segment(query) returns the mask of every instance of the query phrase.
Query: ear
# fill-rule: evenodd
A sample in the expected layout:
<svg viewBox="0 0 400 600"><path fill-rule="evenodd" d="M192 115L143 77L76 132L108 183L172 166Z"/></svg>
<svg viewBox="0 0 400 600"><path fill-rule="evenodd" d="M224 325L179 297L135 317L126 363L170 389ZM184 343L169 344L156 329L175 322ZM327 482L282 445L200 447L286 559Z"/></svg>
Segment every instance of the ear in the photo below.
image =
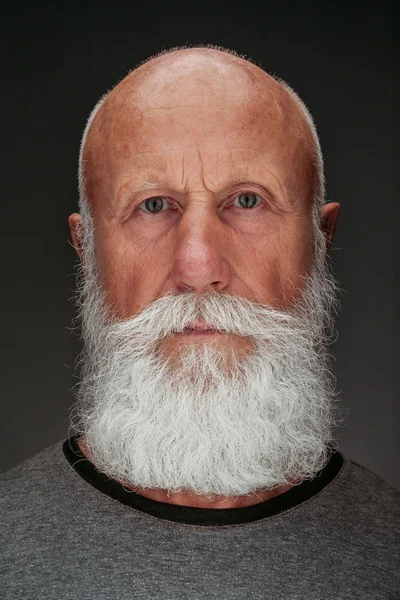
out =
<svg viewBox="0 0 400 600"><path fill-rule="evenodd" d="M78 255L79 259L81 259L81 246L79 240L79 229L81 225L81 216L77 213L75 213L70 215L68 220L72 242L72 243Z"/></svg>
<svg viewBox="0 0 400 600"><path fill-rule="evenodd" d="M331 202L324 205L320 211L321 217L321 225L326 237L326 244L327 250L331 246L333 239L337 222L337 220L340 208L340 204L336 202Z"/></svg>

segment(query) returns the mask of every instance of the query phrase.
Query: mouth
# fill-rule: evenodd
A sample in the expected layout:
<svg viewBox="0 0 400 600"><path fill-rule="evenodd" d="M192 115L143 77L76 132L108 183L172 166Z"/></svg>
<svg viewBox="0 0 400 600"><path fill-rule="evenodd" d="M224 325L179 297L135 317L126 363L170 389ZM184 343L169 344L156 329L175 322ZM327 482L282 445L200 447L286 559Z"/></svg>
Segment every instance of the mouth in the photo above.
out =
<svg viewBox="0 0 400 600"><path fill-rule="evenodd" d="M192 326L186 327L184 331L185 333L190 332L217 332L217 331L212 325L201 320L199 320L192 324Z"/></svg>
<svg viewBox="0 0 400 600"><path fill-rule="evenodd" d="M219 331L214 329L208 329L200 330L189 328L190 329L186 329L182 332L184 336L185 335L192 335L203 336L219 334L220 335L223 333Z"/></svg>

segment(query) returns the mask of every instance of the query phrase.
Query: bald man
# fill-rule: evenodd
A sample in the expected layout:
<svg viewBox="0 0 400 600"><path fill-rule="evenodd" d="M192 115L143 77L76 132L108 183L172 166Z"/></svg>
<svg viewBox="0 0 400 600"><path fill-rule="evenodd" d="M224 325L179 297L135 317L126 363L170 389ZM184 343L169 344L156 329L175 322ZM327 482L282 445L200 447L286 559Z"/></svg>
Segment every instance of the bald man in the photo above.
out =
<svg viewBox="0 0 400 600"><path fill-rule="evenodd" d="M322 154L312 117L295 91L232 51L205 46L167 51L143 63L98 102L90 116L82 140L79 164L80 211L69 217L72 240L79 257L78 308L84 343L77 400L70 419L74 433L2 475L2 598L13 599L267 599L392 599L400 597L399 560L399 494L378 476L343 455L332 435L342 421L328 349L333 337L338 287L329 267L328 250L334 234L340 204L325 203Z"/></svg>

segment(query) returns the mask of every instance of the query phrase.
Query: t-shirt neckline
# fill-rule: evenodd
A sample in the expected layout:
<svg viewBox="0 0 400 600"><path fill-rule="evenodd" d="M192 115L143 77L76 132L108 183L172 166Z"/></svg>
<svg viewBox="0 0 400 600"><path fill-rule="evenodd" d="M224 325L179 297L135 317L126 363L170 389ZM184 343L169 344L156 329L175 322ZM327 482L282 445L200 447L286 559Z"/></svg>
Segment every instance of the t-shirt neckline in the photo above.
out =
<svg viewBox="0 0 400 600"><path fill-rule="evenodd" d="M198 508L165 503L147 498L131 490L127 490L122 484L96 469L95 465L83 455L79 447L78 440L81 434L77 433L64 441L62 447L64 455L77 474L95 489L126 506L161 519L184 524L200 526L224 526L244 524L274 516L291 509L316 495L326 487L338 474L344 463L344 457L339 451L329 446L331 454L327 464L313 479L305 480L282 494L260 503L251 506L239 508L216 509Z"/></svg>

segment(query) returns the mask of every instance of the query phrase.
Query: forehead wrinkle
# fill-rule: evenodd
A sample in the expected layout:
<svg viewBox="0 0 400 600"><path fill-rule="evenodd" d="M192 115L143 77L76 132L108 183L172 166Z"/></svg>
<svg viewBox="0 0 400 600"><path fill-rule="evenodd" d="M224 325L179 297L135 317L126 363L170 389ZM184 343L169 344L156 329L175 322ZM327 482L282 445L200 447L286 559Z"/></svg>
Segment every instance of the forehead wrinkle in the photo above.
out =
<svg viewBox="0 0 400 600"><path fill-rule="evenodd" d="M231 186L244 182L250 183L260 181L260 185L268 188L272 194L280 196L290 204L291 199L287 192L287 186L265 163L265 151L252 149L252 153L259 155L263 160L254 160L249 163L245 160L249 151L248 147L237 146L229 151L228 168L220 170L220 155L223 151L216 152L215 161L216 166L214 179L212 172L207 173L201 151L197 149L198 160L200 167L200 176L199 181L204 185L204 190L217 194ZM127 194L132 195L146 189L167 188L175 191L180 194L186 195L189 191L191 184L190 180L193 168L188 172L187 157L183 151L181 157L174 165L174 161L157 160L157 165L144 164L133 168L133 175L127 178L117 192L117 200L122 200ZM142 152L137 155L152 154L157 158L165 156L165 152ZM242 159L234 156L236 151L244 151L247 155Z"/></svg>
<svg viewBox="0 0 400 600"><path fill-rule="evenodd" d="M115 153L111 143L112 139L121 127L120 120L115 119L111 104L104 107L104 114L102 119L97 115L93 125L97 130L97 136L93 136L92 140L96 142L94 155L91 161L92 153L86 154L89 171L96 167L96 162L110 163L110 159ZM294 133L293 127L298 118L283 99L281 94L274 98L273 104L275 114L282 125L288 125L290 133ZM193 168L188 173L186 155L183 152L180 164L180 184L186 194L189 187L189 181ZM197 150L201 171L201 179L206 190L216 185L212 180L212 176L205 171L203 158L200 149ZM279 134L278 144L262 149L251 148L252 154L268 155L273 156L281 144L285 142L286 136ZM171 154L179 151L179 143L178 147L158 152L151 150L134 151L135 157L149 154L153 156ZM270 170L268 175L276 181L278 190L282 193L282 188L286 188ZM233 155L235 151L243 151L248 153L249 148L245 146L236 146L229 151ZM271 115L271 97L268 102L264 99L265 110ZM218 179L220 169L219 152L217 152L216 170ZM95 169L102 172L102 177L97 178L100 182L108 168ZM121 140L120 144L130 146L130 138L125 140ZM247 169L251 168L251 165L245 164L245 160L238 159L240 163L244 163ZM129 118L132 118L132 106L129 102ZM166 167L168 171L173 171L175 167L171 164ZM286 148L289 153L293 153L293 143L290 148ZM128 101L126 96L121 106L125 106ZM297 124L297 135L293 136L298 139L299 129L299 124ZM135 120L141 120L140 110ZM150 113L159 110L159 108L149 109ZM165 108L176 109L177 105ZM93 182L97 181L95 176ZM305 138L304 134L300 137Z"/></svg>
<svg viewBox="0 0 400 600"><path fill-rule="evenodd" d="M185 177L185 157L184 153L182 153L181 168L181 186L184 187Z"/></svg>
<svg viewBox="0 0 400 600"><path fill-rule="evenodd" d="M296 130L303 129L303 136L309 141L309 128L297 106L284 87L261 68L238 57L209 49L186 49L158 57L145 63L133 71L114 88L104 103L92 124L92 132L98 126L98 145L104 145L102 136L115 119L115 114L128 110L132 118L132 105L136 105L138 121L147 112L176 109L179 105L141 109L142 101L149 106L148 101L152 99L152 85L165 86L174 89L175 81L182 81L182 73L187 75L186 80L195 82L198 89L205 89L204 98L209 98L208 90L214 90L214 80L209 77L217 74L217 84L221 79L234 82L246 80L245 87L249 95L256 96L264 102L268 111L268 103L278 119L286 125L289 112L297 116ZM86 164L88 169L95 165ZM99 121L100 114L105 118Z"/></svg>
<svg viewBox="0 0 400 600"><path fill-rule="evenodd" d="M101 138L106 138L106 142L111 142L113 136L122 126L119 119L115 119L115 113L112 109L118 107L112 107L112 103L106 101L104 106L95 118L92 131L98 135L89 136L93 142L97 141L96 146L100 146L103 152L109 150L110 143L101 144ZM296 119L293 114L293 111L286 105L280 93L279 97L273 96L273 105L274 109L271 114L271 97L268 102L264 99L263 105L271 118L273 112L283 126L292 130L294 125L297 130L302 123L300 118L300 123L295 123ZM152 109L141 110L139 106L132 107L132 102L129 102L129 118L130 122L143 120L143 114L155 112L162 110L176 110L183 106L193 108L193 105L178 105L150 108ZM128 97L125 97L118 108L124 108L128 101ZM228 109L219 103L218 110L223 110L227 111ZM153 151L142 150L139 154L153 153ZM103 113L102 118L100 118L102 111ZM123 128L125 131L126 125ZM118 139L121 136L117 135Z"/></svg>

